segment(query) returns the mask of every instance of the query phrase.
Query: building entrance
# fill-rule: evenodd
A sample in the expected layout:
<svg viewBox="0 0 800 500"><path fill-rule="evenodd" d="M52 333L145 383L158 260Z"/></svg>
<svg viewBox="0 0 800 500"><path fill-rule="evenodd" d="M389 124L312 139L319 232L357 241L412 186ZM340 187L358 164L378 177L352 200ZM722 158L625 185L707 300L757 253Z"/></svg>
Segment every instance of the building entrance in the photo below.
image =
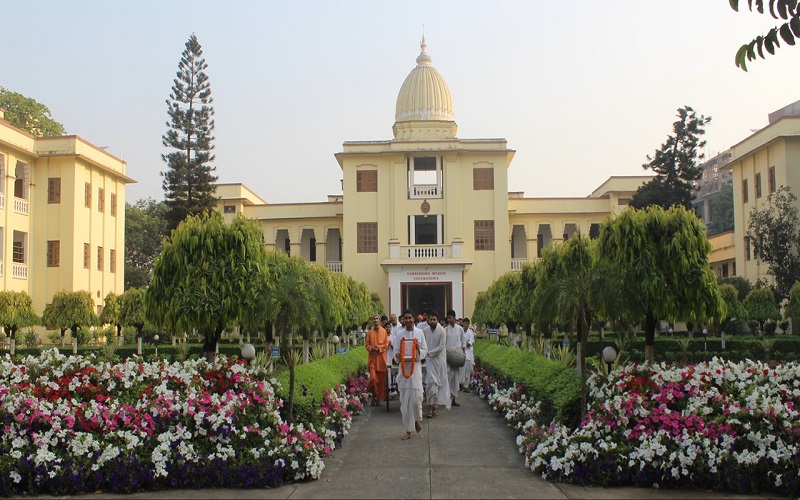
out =
<svg viewBox="0 0 800 500"><path fill-rule="evenodd" d="M416 315L430 309L436 310L441 318L446 314L447 310L452 309L452 283L416 283L412 284L401 284L401 311L409 309Z"/></svg>

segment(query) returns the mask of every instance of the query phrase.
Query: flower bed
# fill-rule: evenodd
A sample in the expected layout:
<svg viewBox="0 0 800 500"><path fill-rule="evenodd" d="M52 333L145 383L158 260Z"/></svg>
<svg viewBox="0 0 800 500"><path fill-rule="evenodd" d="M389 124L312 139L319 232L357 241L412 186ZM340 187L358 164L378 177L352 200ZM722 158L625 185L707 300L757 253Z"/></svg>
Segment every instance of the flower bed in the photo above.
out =
<svg viewBox="0 0 800 500"><path fill-rule="evenodd" d="M610 379L594 376L589 379L590 408L577 430L554 422L541 422L539 406L527 399L524 387L504 385L482 374L479 390L494 408L501 412L518 433L517 442L528 466L546 478L580 484L609 486L626 485L720 489L748 493L768 491L797 496L800 492L800 364L794 363L774 366L752 361L733 363L715 358L710 362L679 368L663 365L646 365L612 372Z"/></svg>
<svg viewBox="0 0 800 500"><path fill-rule="evenodd" d="M123 492L176 488L277 486L291 481L318 478L324 466L322 456L331 452L350 424L351 414L363 408L359 390L342 384L327 393L321 411L332 428L316 431L312 425L287 425L281 418L275 383L262 371L221 355L213 366L200 359L179 363L128 361L116 364L104 363L92 357L67 357L51 349L36 357L29 356L14 363L7 356L0 364L0 476L0 495L69 494L98 491Z"/></svg>

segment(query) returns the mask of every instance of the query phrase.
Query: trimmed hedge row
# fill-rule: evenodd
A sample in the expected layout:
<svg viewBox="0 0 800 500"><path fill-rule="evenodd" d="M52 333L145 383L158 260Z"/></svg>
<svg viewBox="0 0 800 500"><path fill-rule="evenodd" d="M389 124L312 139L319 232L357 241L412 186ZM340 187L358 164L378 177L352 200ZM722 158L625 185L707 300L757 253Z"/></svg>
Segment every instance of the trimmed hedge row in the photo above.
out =
<svg viewBox="0 0 800 500"><path fill-rule="evenodd" d="M800 337L794 336L775 336L767 337L739 336L731 337L726 335L726 350L722 350L720 337L709 337L705 340L701 337L692 337L686 355L686 361L691 362L697 362L710 360L715 356L736 362L742 361L746 359L759 360L765 360L765 354L761 342L766 338L775 342L770 355L771 361L794 361L800 358ZM679 362L683 360L684 355L678 341L689 337L685 334L676 334L670 337L660 336L655 339L654 356L656 362ZM633 362L644 362L644 338L638 338L629 343L623 355ZM601 353L604 347L611 345L617 348L616 337L608 334L603 342L592 339L587 343L587 357L594 357ZM558 343L559 339L553 339L554 345Z"/></svg>
<svg viewBox="0 0 800 500"><path fill-rule="evenodd" d="M38 356L43 350L55 348L61 353L68 356L72 354L72 346L49 346L33 348L21 348L18 344L15 350L17 357L31 355ZM167 344L158 346L159 358L175 361L179 359L177 347ZM238 343L228 344L219 343L219 353L230 357L235 356L241 358L241 347ZM115 357L122 359L131 358L137 354L137 346L127 344L117 348L114 353ZM104 358L105 354L102 347L92 346L78 346L78 355L86 355L93 353L100 358ZM189 358L203 358L203 344L189 344ZM148 359L155 354L155 346L145 344L142 348L142 357ZM7 354L7 350L0 351L0 356Z"/></svg>
<svg viewBox="0 0 800 500"><path fill-rule="evenodd" d="M295 421L312 423L316 426L321 424L319 408L326 391L347 380L348 375L362 373L367 369L368 351L361 346L357 346L349 349L346 354L334 354L329 357L305 364L298 365L295 370L295 395L293 413ZM280 398L286 401L289 393L289 370L282 370L277 378L282 387L278 394Z"/></svg>
<svg viewBox="0 0 800 500"><path fill-rule="evenodd" d="M534 401L541 401L541 410L544 422L555 418L566 426L577 427L582 416L580 408L580 378L576 371L565 367L559 362L547 359L533 352L528 352L515 348L503 346L484 340L480 340L475 343L474 351L477 365L488 370L497 378L509 380L524 386L528 396Z"/></svg>

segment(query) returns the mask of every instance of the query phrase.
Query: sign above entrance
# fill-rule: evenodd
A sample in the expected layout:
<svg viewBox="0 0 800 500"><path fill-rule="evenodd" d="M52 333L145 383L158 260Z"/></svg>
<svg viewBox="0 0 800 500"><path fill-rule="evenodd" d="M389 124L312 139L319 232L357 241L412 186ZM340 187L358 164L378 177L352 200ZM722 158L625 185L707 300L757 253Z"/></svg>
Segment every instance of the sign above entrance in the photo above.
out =
<svg viewBox="0 0 800 500"><path fill-rule="evenodd" d="M443 271L409 271L405 273L408 279L414 281L439 281L444 279L447 273Z"/></svg>

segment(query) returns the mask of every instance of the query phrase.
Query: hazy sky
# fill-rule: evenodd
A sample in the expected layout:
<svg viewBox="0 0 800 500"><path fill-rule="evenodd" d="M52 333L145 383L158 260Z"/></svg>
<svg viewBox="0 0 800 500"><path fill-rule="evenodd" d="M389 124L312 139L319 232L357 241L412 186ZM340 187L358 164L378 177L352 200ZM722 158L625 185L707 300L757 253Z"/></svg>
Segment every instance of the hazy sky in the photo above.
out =
<svg viewBox="0 0 800 500"><path fill-rule="evenodd" d="M709 156L730 147L767 123L767 114L799 99L800 47L782 47L774 57L752 63L748 74L733 66L736 48L776 23L768 16L730 10L727 0L498 1L252 1L44 1L5 3L0 32L0 85L46 104L70 134L77 134L128 161L128 174L139 182L128 187L128 200L164 197L159 173L166 169L160 137L166 132L166 103L188 35L195 32L204 50L216 111L216 162L220 182L243 182L268 202L324 201L327 194L341 193L341 171L334 157L345 141L391 139L397 93L405 77L414 67L423 27L433 64L450 86L460 138L504 138L517 153L509 169L509 189L530 197L585 196L611 175L642 175L641 166L669 135L677 108L687 104L713 119L706 130Z"/></svg>

